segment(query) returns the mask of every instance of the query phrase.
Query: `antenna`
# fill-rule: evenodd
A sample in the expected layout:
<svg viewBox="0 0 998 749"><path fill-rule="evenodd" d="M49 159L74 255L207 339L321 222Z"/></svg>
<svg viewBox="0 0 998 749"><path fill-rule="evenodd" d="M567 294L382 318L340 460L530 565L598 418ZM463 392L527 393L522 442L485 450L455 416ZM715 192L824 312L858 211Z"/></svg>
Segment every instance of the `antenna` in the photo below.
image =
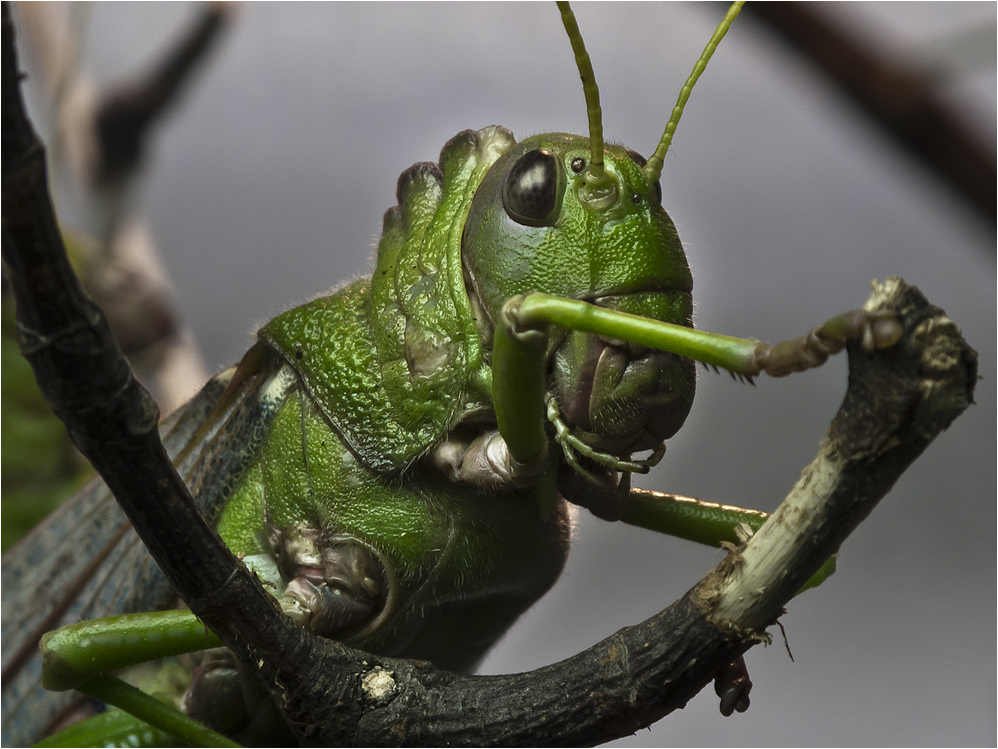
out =
<svg viewBox="0 0 998 749"><path fill-rule="evenodd" d="M561 1L557 3L561 13L562 21L570 40L583 86L588 115L590 139L590 162L585 173L586 192L604 204L612 204L613 200L607 201L608 196L615 196L616 186L604 169L603 150L602 112L599 97L599 92L590 58L585 48L584 42L573 12L568 2Z"/></svg>
<svg viewBox="0 0 998 749"><path fill-rule="evenodd" d="M723 38L740 11L745 0L731 4L724 18L718 26L700 56L686 82L682 88L660 142L654 153L648 160L644 170L653 183L660 178L665 158L685 105L695 84L704 70L719 43Z"/></svg>

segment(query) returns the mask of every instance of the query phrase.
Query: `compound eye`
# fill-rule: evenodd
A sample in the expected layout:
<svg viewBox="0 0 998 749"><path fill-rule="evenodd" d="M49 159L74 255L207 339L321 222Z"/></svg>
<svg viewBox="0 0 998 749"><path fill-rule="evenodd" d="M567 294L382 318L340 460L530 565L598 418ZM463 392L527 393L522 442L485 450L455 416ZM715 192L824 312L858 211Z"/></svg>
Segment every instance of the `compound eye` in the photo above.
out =
<svg viewBox="0 0 998 749"><path fill-rule="evenodd" d="M557 218L557 209L563 186L560 163L552 153L542 148L528 152L518 159L510 169L503 186L502 199L506 213L516 222L528 226L552 226Z"/></svg>

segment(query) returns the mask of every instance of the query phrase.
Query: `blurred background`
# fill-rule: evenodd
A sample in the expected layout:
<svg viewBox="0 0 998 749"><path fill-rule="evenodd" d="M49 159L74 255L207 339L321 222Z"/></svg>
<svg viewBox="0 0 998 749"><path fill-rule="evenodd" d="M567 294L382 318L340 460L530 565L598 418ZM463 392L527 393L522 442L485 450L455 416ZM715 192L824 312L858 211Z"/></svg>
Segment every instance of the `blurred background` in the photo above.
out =
<svg viewBox="0 0 998 749"><path fill-rule="evenodd" d="M725 39L691 97L663 172L664 204L679 228L694 273L698 328L773 341L797 335L837 313L864 303L870 279L901 275L947 312L981 354L977 403L934 443L841 550L838 572L823 586L792 602L782 620L796 661L791 663L781 640L746 655L755 686L749 712L722 719L713 691L619 745L976 745L996 742L996 586L995 221L912 157L762 19L746 10ZM121 216L157 244L181 314L211 373L234 363L252 343L255 328L285 309L368 272L383 212L394 204L397 176L413 162L435 160L443 144L459 130L501 123L520 137L548 131L586 132L586 112L572 55L553 4L336 4L247 4L231 8L223 32L154 134L141 169L121 203ZM772 511L813 456L845 390L846 362L842 357L817 371L747 387L707 372L689 420L643 486ZM577 520L572 555L560 584L516 625L482 667L488 673L526 670L567 657L669 605L721 559L720 552L583 516ZM648 156L657 144L681 85L724 11L723 4L583 4L575 10L600 83L606 136ZM994 174L996 5L990 3L821 4L821 16L874 55L910 71L934 100L983 143ZM196 4L97 4L49 9L78 45L78 61L101 93L146 71L204 9ZM58 195L65 225L99 234L103 220L68 178ZM50 138L54 124L37 49L27 56L29 108ZM192 375L180 388L191 396L202 383Z"/></svg>

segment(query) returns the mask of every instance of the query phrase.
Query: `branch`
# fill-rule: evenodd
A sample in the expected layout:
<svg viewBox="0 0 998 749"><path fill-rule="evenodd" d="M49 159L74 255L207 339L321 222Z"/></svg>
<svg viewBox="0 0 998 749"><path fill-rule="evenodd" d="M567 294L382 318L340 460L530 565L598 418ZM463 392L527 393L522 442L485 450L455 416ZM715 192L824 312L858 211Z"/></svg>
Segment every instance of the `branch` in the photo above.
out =
<svg viewBox="0 0 998 749"><path fill-rule="evenodd" d="M728 559L704 591L714 608L714 618L748 628L760 628L773 622L779 606L803 584L824 558L835 552L931 441L971 404L977 379L977 354L963 339L960 330L939 308L929 304L919 290L891 277L884 285L877 284L865 308L895 310L903 323L904 337L892 348L869 356L856 345L849 348L849 383L846 395L818 453L785 501L739 554Z"/></svg>
<svg viewBox="0 0 998 749"><path fill-rule="evenodd" d="M144 74L98 95L79 52L83 24L75 8L68 11L67 24L60 23L60 12L42 4L23 4L17 8L18 28L33 48L47 89L55 130L48 145L49 165L54 175L64 170L73 189L64 196L77 209L77 220L95 235L67 232L71 254L85 290L102 308L122 349L128 355L138 379L153 393L166 413L186 402L192 385L208 378L192 336L177 311L175 295L148 225L134 199L146 160L137 158L152 148L156 127L176 107L180 92L205 66L211 48L216 45L231 13L221 3L199 5L193 23L156 52L156 64Z"/></svg>
<svg viewBox="0 0 998 749"><path fill-rule="evenodd" d="M853 102L910 154L950 186L986 221L993 222L996 214L994 195L996 168L994 155L952 111L952 104L937 97L931 76L880 55L858 42L826 18L824 13L805 3L762 3L749 3L746 9L765 23L828 76Z"/></svg>
<svg viewBox="0 0 998 749"><path fill-rule="evenodd" d="M642 623L625 629L570 659L527 673L497 676L463 676L439 670L429 663L379 657L350 649L295 628L199 515L157 440L155 406L130 375L100 315L66 269L45 182L43 151L24 115L17 85L12 26L4 11L3 161L4 259L12 271L24 349L48 398L78 445L100 471L152 553L191 608L266 683L295 733L306 744L591 745L629 734L684 705L708 683L718 669L760 641L792 595L867 514L929 442L972 402L977 354L961 339L958 328L898 278L875 290L870 307L896 309L906 332L897 347L871 355L851 348L849 389L820 454L769 523L676 603Z"/></svg>
<svg viewBox="0 0 998 749"><path fill-rule="evenodd" d="M228 11L223 3L210 3L203 6L196 23L176 43L154 69L115 92L104 97L96 116L97 139L99 144L99 161L95 171L95 178L98 184L124 179L134 171L140 162L150 127L161 119L175 101L181 89L201 64L224 26Z"/></svg>
<svg viewBox="0 0 998 749"><path fill-rule="evenodd" d="M148 393L136 382L99 308L83 292L68 263L48 191L44 149L27 119L20 94L19 77L9 3L3 3L2 165L3 254L16 300L19 343L53 412L63 420L74 443L102 476L152 554L196 614L242 657L250 659L256 640L241 635L239 614L276 628L276 636L293 638L295 629L244 566L234 558L215 531L204 521L166 455L158 436L158 409ZM259 636L268 644L274 635L268 630ZM242 604L233 611L231 600L237 599Z"/></svg>

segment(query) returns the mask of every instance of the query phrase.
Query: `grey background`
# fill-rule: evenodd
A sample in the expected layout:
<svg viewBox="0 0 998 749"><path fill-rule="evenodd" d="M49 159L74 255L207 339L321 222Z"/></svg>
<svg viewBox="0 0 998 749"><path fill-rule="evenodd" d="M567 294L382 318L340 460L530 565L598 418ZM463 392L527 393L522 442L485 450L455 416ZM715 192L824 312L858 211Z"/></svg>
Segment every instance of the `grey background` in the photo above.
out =
<svg viewBox="0 0 998 749"><path fill-rule="evenodd" d="M995 736L995 233L861 117L808 66L747 17L737 21L691 98L663 175L664 202L681 231L696 281L698 327L775 342L865 301L869 280L899 273L947 311L982 354L978 403L929 449L842 550L838 573L823 587L791 603L783 622L797 662L791 664L781 641L747 654L755 687L750 712L724 720L709 689L651 729L619 743L623 745L994 745ZM546 5L296 5L246 4L198 82L163 128L140 196L190 324L213 370L232 364L251 343L254 327L290 306L367 272L383 211L393 204L397 175L414 161L435 160L443 143L459 130L503 123L519 137L552 130L585 131L582 91L555 7ZM772 511L810 459L845 389L845 361L835 361L819 371L749 387L704 374L691 417L645 486ZM717 551L584 517L578 519L572 556L560 585L519 622L484 664L487 672L525 670L566 657L670 604L721 558ZM648 155L654 149L682 82L724 10L719 5L587 4L576 9L601 87L607 137ZM920 48L971 51L945 37L975 23L994 30L994 4L830 5L827 10L890 54L913 57ZM187 4L98 4L92 8L85 55L99 81L111 82L141 67L190 17ZM989 144L995 139L994 33L987 65L939 82L946 98L973 120Z"/></svg>

